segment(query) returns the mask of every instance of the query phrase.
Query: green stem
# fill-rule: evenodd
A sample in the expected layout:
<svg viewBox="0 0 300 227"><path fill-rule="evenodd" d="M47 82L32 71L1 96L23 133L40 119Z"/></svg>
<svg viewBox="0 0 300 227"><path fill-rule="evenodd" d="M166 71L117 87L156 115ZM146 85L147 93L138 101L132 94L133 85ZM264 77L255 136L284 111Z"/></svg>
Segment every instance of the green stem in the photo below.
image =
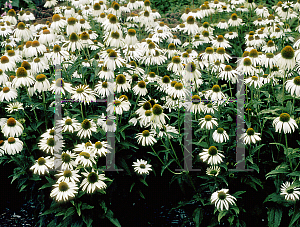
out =
<svg viewBox="0 0 300 227"><path fill-rule="evenodd" d="M85 120L83 112L83 102L80 103L81 109L82 119Z"/></svg>
<svg viewBox="0 0 300 227"><path fill-rule="evenodd" d="M47 131L48 120L47 122L46 109L46 104L45 97L45 93L46 92L42 91L43 102L44 108L44 114L45 120L46 129Z"/></svg>
<svg viewBox="0 0 300 227"><path fill-rule="evenodd" d="M152 149L155 154L163 165L165 165L165 164L158 155L154 149L152 145L151 147ZM175 174L179 175L177 174L181 174L182 173L177 173L169 169L169 167L166 168L172 173Z"/></svg>

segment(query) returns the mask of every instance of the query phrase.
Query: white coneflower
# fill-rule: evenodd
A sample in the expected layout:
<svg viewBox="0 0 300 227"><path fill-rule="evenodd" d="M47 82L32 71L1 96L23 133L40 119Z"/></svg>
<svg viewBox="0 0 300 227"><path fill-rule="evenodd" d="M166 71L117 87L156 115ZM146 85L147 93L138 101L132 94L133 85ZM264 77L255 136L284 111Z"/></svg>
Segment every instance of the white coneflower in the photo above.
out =
<svg viewBox="0 0 300 227"><path fill-rule="evenodd" d="M17 24L16 13L14 9L10 9L7 13L7 15L3 17L3 21L7 21L13 25L16 25Z"/></svg>
<svg viewBox="0 0 300 227"><path fill-rule="evenodd" d="M220 171L221 170L219 166L211 166L213 167L208 167L206 170L206 174L211 176L215 176L215 177L219 175Z"/></svg>
<svg viewBox="0 0 300 227"><path fill-rule="evenodd" d="M24 41L28 41L31 37L32 39L32 34L31 30L28 29L23 22L19 22L16 29L15 29L14 33L14 37Z"/></svg>
<svg viewBox="0 0 300 227"><path fill-rule="evenodd" d="M32 170L34 174L43 175L46 173L49 173L49 169L52 169L54 166L54 158L50 158L49 156L47 157L40 157L36 162L30 169L31 170Z"/></svg>
<svg viewBox="0 0 300 227"><path fill-rule="evenodd" d="M215 55L215 57L216 61L220 61L222 63L226 62L225 61L229 62L232 57L226 53L225 49L222 47L218 47L220 48L217 48ZM220 68L222 67L217 67Z"/></svg>
<svg viewBox="0 0 300 227"><path fill-rule="evenodd" d="M181 62L181 60L179 56L174 56L172 59L171 63L169 64L168 65L167 70L177 74L181 72L183 70L183 66Z"/></svg>
<svg viewBox="0 0 300 227"><path fill-rule="evenodd" d="M96 165L95 154L91 152L87 152L89 151L87 150L80 152L78 156L77 155L75 162L77 163L75 164L80 164L84 167L92 167L95 163Z"/></svg>
<svg viewBox="0 0 300 227"><path fill-rule="evenodd" d="M10 59L6 56L3 56L1 57L0 68L3 72L8 71L13 71L16 66L15 62L8 60Z"/></svg>
<svg viewBox="0 0 300 227"><path fill-rule="evenodd" d="M265 67L265 68L269 68L271 69L276 65L277 61L273 53L266 53L266 54L261 56L261 65Z"/></svg>
<svg viewBox="0 0 300 227"><path fill-rule="evenodd" d="M96 102L96 98L92 89L90 89L88 85L79 85L74 88L75 89L71 92L72 94L71 99L75 100L76 101L83 102L85 105L86 103L89 104L91 102Z"/></svg>
<svg viewBox="0 0 300 227"><path fill-rule="evenodd" d="M249 85L247 86L252 86L252 84L254 88L259 88L263 86L263 85L259 77L257 76L253 76L251 77L250 77L244 80L245 82L245 84Z"/></svg>
<svg viewBox="0 0 300 227"><path fill-rule="evenodd" d="M86 138L86 137L90 138L92 133L92 132L96 132L97 130L96 124L91 120L87 119L85 119L81 124L78 132L77 135L78 136L81 138Z"/></svg>
<svg viewBox="0 0 300 227"><path fill-rule="evenodd" d="M149 146L149 145L151 146L157 142L158 141L154 138L155 132L153 131L144 130L142 133L137 133L136 137L134 138L137 138L137 142L143 146Z"/></svg>
<svg viewBox="0 0 300 227"><path fill-rule="evenodd" d="M125 44L129 46L132 45L134 46L135 45L138 43L138 40L136 36L136 31L133 29L129 29L126 36L124 42L125 40Z"/></svg>
<svg viewBox="0 0 300 227"><path fill-rule="evenodd" d="M108 69L113 71L117 68L123 67L122 66L124 63L125 65L125 60L123 58L119 57L116 51L112 50L111 50L106 58L105 57L104 64L107 68Z"/></svg>
<svg viewBox="0 0 300 227"><path fill-rule="evenodd" d="M186 70L181 71L181 72L183 76L184 81L186 82L190 81L194 82L195 81L197 82L201 77L201 73L197 68L194 62L190 62L186 64L184 69Z"/></svg>
<svg viewBox="0 0 300 227"><path fill-rule="evenodd" d="M229 141L229 137L226 131L222 128L219 128L215 130L212 136L214 141L218 143L222 143L227 141L228 139Z"/></svg>
<svg viewBox="0 0 300 227"><path fill-rule="evenodd" d="M10 101L17 98L18 97L18 93L16 89L13 87L12 86L10 82L7 82L4 86L2 90L0 92L0 100L2 103L4 99L5 100L9 102Z"/></svg>
<svg viewBox="0 0 300 227"><path fill-rule="evenodd" d="M13 50L8 50L7 52L7 56L9 59L9 61L17 63L22 62L22 60L23 60L21 55L17 53L16 55L16 52Z"/></svg>
<svg viewBox="0 0 300 227"><path fill-rule="evenodd" d="M240 65L236 68L237 71L246 75L253 76L256 74L257 70L252 64L252 62L250 58L246 57L247 58L244 58Z"/></svg>
<svg viewBox="0 0 300 227"><path fill-rule="evenodd" d="M67 25L67 21L61 18L59 14L54 14L52 18L52 22L50 28L57 32L58 32Z"/></svg>
<svg viewBox="0 0 300 227"><path fill-rule="evenodd" d="M98 75L100 79L109 80L113 78L114 78L114 72L113 70L109 70L106 66L102 66L101 70L99 71Z"/></svg>
<svg viewBox="0 0 300 227"><path fill-rule="evenodd" d="M77 181L78 183L81 176L78 174L76 174L80 171L79 170L75 170L66 168L65 170L59 171L57 172L59 173L54 176L59 177L57 180L57 183L62 182L71 182L75 184L76 184ZM65 152L64 154L66 154Z"/></svg>
<svg viewBox="0 0 300 227"><path fill-rule="evenodd" d="M223 211L224 207L227 210L229 210L229 204L234 205L235 205L235 202L236 198L228 193L229 189L222 189L213 193L211 197L211 203L214 203L217 209Z"/></svg>
<svg viewBox="0 0 300 227"><path fill-rule="evenodd" d="M102 98L108 97L108 96L114 92L114 84L106 81L99 81L97 85L95 87L94 92L95 92Z"/></svg>
<svg viewBox="0 0 300 227"><path fill-rule="evenodd" d="M5 74L1 68L0 70L0 84L3 85L7 82L8 82L8 78L9 78L7 74L6 76L6 72Z"/></svg>
<svg viewBox="0 0 300 227"><path fill-rule="evenodd" d="M213 118L211 115L207 115L203 118L201 118L199 124L201 128L204 128L209 130L214 128L212 127L215 125L217 128L218 124L216 120L217 120L217 118Z"/></svg>
<svg viewBox="0 0 300 227"><path fill-rule="evenodd" d="M209 91L208 95L211 99L213 101L220 104L224 101L225 98L226 100L226 97L224 93L223 94L219 85L214 85L210 91Z"/></svg>
<svg viewBox="0 0 300 227"><path fill-rule="evenodd" d="M44 6L46 8L51 8L52 6L56 6L57 2L57 0L46 0L46 2Z"/></svg>
<svg viewBox="0 0 300 227"><path fill-rule="evenodd" d="M23 105L23 103L15 102L13 103L9 103L7 107L4 109L6 109L8 113L12 113L19 110L24 110Z"/></svg>
<svg viewBox="0 0 300 227"><path fill-rule="evenodd" d="M167 124L168 125L152 125L155 127L153 128L158 127L159 129L159 133L157 134L157 138L163 138L163 137L171 139L175 136L177 136L179 133L177 129L173 126L171 126Z"/></svg>
<svg viewBox="0 0 300 227"><path fill-rule="evenodd" d="M103 142L97 141L96 143L92 145L91 151L95 154L100 156L100 157L108 155L106 154L108 153L112 153L108 150L113 148L108 144L108 142L106 141L101 141Z"/></svg>
<svg viewBox="0 0 300 227"><path fill-rule="evenodd" d="M216 110L217 112L218 110L218 106L212 103L207 103L209 104L205 105L203 112L204 110L204 114L214 114Z"/></svg>
<svg viewBox="0 0 300 227"><path fill-rule="evenodd" d="M236 13L234 13L230 16L232 17L228 20L228 24L233 27L237 27L243 24L242 21L242 20L240 17L239 19Z"/></svg>
<svg viewBox="0 0 300 227"><path fill-rule="evenodd" d="M23 132L24 128L20 122L15 120L15 119L11 117L12 118L10 118L1 126L2 132L3 133L5 137L19 137Z"/></svg>
<svg viewBox="0 0 300 227"><path fill-rule="evenodd" d="M246 132L247 133L245 133L241 135L241 139L243 139L243 143L245 144L249 144L253 143L255 144L256 142L261 140L260 136L259 138L260 133L256 133L253 128L248 128Z"/></svg>
<svg viewBox="0 0 300 227"><path fill-rule="evenodd" d="M204 53L200 54L200 56L203 62L204 61L209 61L207 62L212 63L216 61L216 57L214 51L215 50L211 47L208 47L206 48Z"/></svg>
<svg viewBox="0 0 300 227"><path fill-rule="evenodd" d="M227 21L223 19L221 20L220 21L217 25L218 28L221 29L228 29L229 26L227 22L225 22Z"/></svg>
<svg viewBox="0 0 300 227"><path fill-rule="evenodd" d="M69 52L63 49L58 45L54 45L53 50L54 51L50 53L49 57L50 63L51 61L53 65L55 65L59 64L59 65L63 62L69 60L69 56L70 56Z"/></svg>
<svg viewBox="0 0 300 227"><path fill-rule="evenodd" d="M254 10L257 15L257 16L266 18L267 17L270 15L267 7L262 6L264 5L260 5Z"/></svg>
<svg viewBox="0 0 300 227"><path fill-rule="evenodd" d="M10 137L5 141L4 142L3 148L5 153L9 155L14 155L18 153L20 153L23 148L23 143L20 139L12 137Z"/></svg>
<svg viewBox="0 0 300 227"><path fill-rule="evenodd" d="M92 172L86 172L88 171L82 173L86 178L83 180L80 186L82 189L84 191L90 194L90 193L94 193L96 191L100 191L106 188L108 186L103 181L107 179L104 174L99 174L98 171L94 170L90 171Z"/></svg>
<svg viewBox="0 0 300 227"><path fill-rule="evenodd" d="M169 95L175 97L173 98L184 99L189 95L190 95L188 90L184 87L182 83L174 81L175 82L174 87L172 87L168 93Z"/></svg>
<svg viewBox="0 0 300 227"><path fill-rule="evenodd" d="M50 30L46 29L42 31L42 34L40 34L39 41L42 44L46 45L50 45L50 44L55 42L56 36L55 34L50 32Z"/></svg>
<svg viewBox="0 0 300 227"><path fill-rule="evenodd" d="M55 157L61 162L61 166L62 170L73 170L77 165L75 161L77 154L75 154L68 150L69 151L65 151L60 154L54 154ZM65 181L66 179L64 178L62 179L59 180Z"/></svg>
<svg viewBox="0 0 300 227"><path fill-rule="evenodd" d="M227 81L228 83L229 81L232 82L234 85L236 82L239 74L235 69L234 71L230 65L226 65L223 71L220 72L218 76L222 79Z"/></svg>
<svg viewBox="0 0 300 227"><path fill-rule="evenodd" d="M300 97L300 76L298 76L293 79L289 80L286 81L286 87L285 87L288 92L291 93L292 97L294 95ZM0 96L1 98L1 94Z"/></svg>
<svg viewBox="0 0 300 227"><path fill-rule="evenodd" d="M212 45L212 47L218 48L221 47L226 48L230 48L231 46L227 40L225 39L224 38L222 35L219 35L216 39L211 41Z"/></svg>
<svg viewBox="0 0 300 227"><path fill-rule="evenodd" d="M286 196L285 197L285 199L289 201L294 201L299 200L300 196L300 188L295 187L291 187L291 183L287 181L281 185L281 191L280 195Z"/></svg>
<svg viewBox="0 0 300 227"><path fill-rule="evenodd" d="M44 72L45 70L49 69L49 65L39 58L35 58L33 62L32 63L31 62L32 74L36 74Z"/></svg>
<svg viewBox="0 0 300 227"><path fill-rule="evenodd" d="M62 132L68 132L66 131L73 133L78 130L79 126L80 128L80 122L79 124L77 120L73 118L73 119L68 116L65 118L64 118L58 122L58 127L62 127Z"/></svg>
<svg viewBox="0 0 300 227"><path fill-rule="evenodd" d="M229 32L225 34L224 38L229 39L233 39L237 37L238 37L238 36L237 32Z"/></svg>
<svg viewBox="0 0 300 227"><path fill-rule="evenodd" d="M152 109L153 113L151 120L154 123L158 124L162 124L164 125L166 123L165 118L166 116L169 120L169 118L165 113L164 115L162 107L158 104L155 104Z"/></svg>
<svg viewBox="0 0 300 227"><path fill-rule="evenodd" d="M148 93L146 86L146 83L143 81L139 81L132 89L135 95L144 96Z"/></svg>
<svg viewBox="0 0 300 227"><path fill-rule="evenodd" d="M114 102L110 103L109 104L107 108L107 112L111 112L109 113L113 114L115 110L115 112L116 114L121 115L123 114L123 111L129 111L130 109L130 105L131 105L129 101L128 102L128 97L124 95L123 95L118 98L115 99Z"/></svg>
<svg viewBox="0 0 300 227"><path fill-rule="evenodd" d="M48 91L50 88L50 84L47 78L44 74L40 74L36 76L36 81L34 85L34 90L38 92L39 93L43 92L44 91Z"/></svg>
<svg viewBox="0 0 300 227"><path fill-rule="evenodd" d="M118 24L117 16L110 14L112 15L109 15L108 19L103 22L104 30L107 32L112 32L121 31L121 26L119 22Z"/></svg>
<svg viewBox="0 0 300 227"><path fill-rule="evenodd" d="M275 118L273 122L273 126L275 127L275 132L277 132L281 133L283 129L284 134L289 133L291 133L295 131L295 128L298 128L298 126L295 120L291 118L289 114L287 113L281 113L279 117Z"/></svg>
<svg viewBox="0 0 300 227"><path fill-rule="evenodd" d="M295 58L295 53L292 47L291 46L287 46L282 49L280 54L277 55L277 64L281 69L288 70L292 70L295 66L296 63Z"/></svg>
<svg viewBox="0 0 300 227"><path fill-rule="evenodd" d="M55 81L53 81L51 86L50 89L52 92L53 93L57 94L61 94L61 93L65 95L65 93L66 91L70 93L73 91L73 90L70 83L65 83L63 79L60 78Z"/></svg>
<svg viewBox="0 0 300 227"><path fill-rule="evenodd" d="M203 112L205 106L204 105L202 101L201 103L201 98L197 95L193 95L192 98L192 102L190 103L186 103L186 106L188 110L189 111L193 112L195 114Z"/></svg>
<svg viewBox="0 0 300 227"><path fill-rule="evenodd" d="M120 74L116 77L116 89L117 93L123 92L127 92L131 87L126 78L125 75L121 74Z"/></svg>
<svg viewBox="0 0 300 227"><path fill-rule="evenodd" d="M141 159L137 159L137 162L133 162L134 171L141 175L148 175L150 170L151 172L152 170L152 165L148 164L147 161Z"/></svg>
<svg viewBox="0 0 300 227"><path fill-rule="evenodd" d="M90 38L89 34L88 32L84 32L82 33L81 33L79 37L80 37L80 42L83 48L90 48L94 43Z"/></svg>
<svg viewBox="0 0 300 227"><path fill-rule="evenodd" d="M53 198L58 202L63 201L67 201L75 197L75 194L77 194L79 189L75 183L66 181L67 182L61 181L63 182L58 182L58 183L53 185L54 187L55 188L51 191L50 196Z"/></svg>
<svg viewBox="0 0 300 227"><path fill-rule="evenodd" d="M56 152L59 152L59 148L60 150L63 146L64 148L64 141L62 139L54 137L49 138L41 139L39 143L38 144L39 148L44 151L44 152L49 153L53 155L55 151Z"/></svg>
<svg viewBox="0 0 300 227"><path fill-rule="evenodd" d="M80 50L79 51L83 49L83 46L81 41L79 37L76 33L72 33L69 37L69 42L66 43L63 47L67 46L66 47L66 49L69 51L75 52L76 50Z"/></svg>
<svg viewBox="0 0 300 227"><path fill-rule="evenodd" d="M223 154L219 153L223 151L216 150L218 149L214 146L211 146L207 149L203 149L204 152L199 153L200 158L204 161L202 162L206 162L211 165L217 165L221 163L223 160L221 159L226 157Z"/></svg>
<svg viewBox="0 0 300 227"><path fill-rule="evenodd" d="M197 24L195 22L195 18L192 16L188 16L186 22L184 22L185 26L183 31L186 33L187 31L188 35L192 34L190 35L194 35L199 32L199 28Z"/></svg>
<svg viewBox="0 0 300 227"><path fill-rule="evenodd" d="M68 36L69 36L73 33L74 33L78 34L80 31L80 27L78 23L76 18L72 17L69 17L67 20L67 24L66 31Z"/></svg>
<svg viewBox="0 0 300 227"><path fill-rule="evenodd" d="M140 61L141 57L142 59L143 53L144 51L140 48L139 47L137 48L132 46L130 47L125 50L127 52L123 53L127 56L125 56L125 60L130 61Z"/></svg>

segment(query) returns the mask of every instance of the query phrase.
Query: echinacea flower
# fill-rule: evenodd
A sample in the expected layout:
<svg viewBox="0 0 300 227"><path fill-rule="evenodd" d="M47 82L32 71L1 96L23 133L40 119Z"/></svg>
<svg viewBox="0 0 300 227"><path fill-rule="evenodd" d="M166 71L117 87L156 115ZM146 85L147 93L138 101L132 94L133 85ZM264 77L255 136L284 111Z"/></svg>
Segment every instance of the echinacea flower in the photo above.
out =
<svg viewBox="0 0 300 227"><path fill-rule="evenodd" d="M83 102L85 105L86 103L89 104L91 102L96 102L96 98L93 90L87 85L79 85L75 87L71 93L72 93L71 99L73 99L75 101Z"/></svg>
<svg viewBox="0 0 300 227"><path fill-rule="evenodd" d="M147 165L147 161L141 159L137 159L137 162L133 162L134 171L141 175L148 175L150 170L151 172L152 170L152 165L148 164Z"/></svg>
<svg viewBox="0 0 300 227"><path fill-rule="evenodd" d="M76 174L80 171L78 170L73 170L68 169L60 171L57 172L59 173L54 176L59 177L57 181L57 183L62 182L71 182L75 184L77 181L78 183L81 176L78 174Z"/></svg>
<svg viewBox="0 0 300 227"><path fill-rule="evenodd" d="M284 195L286 200L290 201L294 201L299 200L300 196L300 188L295 187L291 187L291 183L287 181L281 185L281 191L280 195Z"/></svg>
<svg viewBox="0 0 300 227"><path fill-rule="evenodd" d="M228 193L229 189L222 189L213 193L211 197L211 203L214 203L216 207L222 211L223 211L224 207L227 210L229 210L229 204L234 205L235 205L235 202L236 198Z"/></svg>
<svg viewBox="0 0 300 227"><path fill-rule="evenodd" d="M46 173L49 173L49 169L52 169L54 166L54 159L49 157L40 157L36 162L30 169L31 170L33 170L34 174L43 175Z"/></svg>
<svg viewBox="0 0 300 227"><path fill-rule="evenodd" d="M61 127L62 127L62 132L68 132L66 131L73 133L75 132L73 131L77 131L80 126L80 123L75 119L73 119L68 116L65 118L64 118L58 122L58 126Z"/></svg>
<svg viewBox="0 0 300 227"><path fill-rule="evenodd" d="M63 182L58 182L58 183L53 185L54 187L55 188L51 191L50 196L59 202L62 201L67 201L75 197L75 194L79 193L77 192L79 188L78 187L75 183L66 181L66 182L61 181Z"/></svg>
<svg viewBox="0 0 300 227"><path fill-rule="evenodd" d="M4 143L4 144L3 148L5 153L9 155L13 155L19 153L20 153L23 148L23 143L20 139L12 137L9 137Z"/></svg>
<svg viewBox="0 0 300 227"><path fill-rule="evenodd" d="M287 91L291 93L292 97L294 95L300 97L300 76L298 76L293 79L289 80L286 81L286 87L285 87ZM1 97L1 94L0 96ZM0 99L1 101L1 98Z"/></svg>
<svg viewBox="0 0 300 227"><path fill-rule="evenodd" d="M23 132L24 128L22 124L18 121L11 117L1 126L2 132L3 133L5 137L16 137L20 136Z"/></svg>
<svg viewBox="0 0 300 227"><path fill-rule="evenodd" d="M211 176L215 176L215 177L219 175L217 174L219 174L221 169L220 168L219 166L210 166L212 167L208 167L206 170L206 174Z"/></svg>
<svg viewBox="0 0 300 227"><path fill-rule="evenodd" d="M12 87L10 82L7 82L5 87L3 87L3 88L0 92L0 101L3 102L3 100L8 101L10 101L17 98L18 94L17 90L13 87Z"/></svg>
<svg viewBox="0 0 300 227"><path fill-rule="evenodd" d="M12 113L19 110L24 110L23 105L22 103L16 102L12 102L14 103L9 103L7 107L4 109L6 109L8 113Z"/></svg>
<svg viewBox="0 0 300 227"><path fill-rule="evenodd" d="M80 164L84 167L92 167L96 162L95 158L95 154L91 152L88 152L87 150L85 151L80 152L80 153L76 158L75 162L77 163L75 164Z"/></svg>
<svg viewBox="0 0 300 227"><path fill-rule="evenodd" d="M152 131L145 130L141 133L137 133L137 134L135 138L137 138L137 142L143 146L147 146L151 145L150 146L156 143L157 142L155 138L154 137L155 133Z"/></svg>
<svg viewBox="0 0 300 227"><path fill-rule="evenodd" d="M246 132L247 133L245 133L241 135L241 139L243 139L244 144L249 144L253 143L255 144L256 142L261 140L260 136L259 138L260 133L256 133L253 128L248 128Z"/></svg>
<svg viewBox="0 0 300 227"><path fill-rule="evenodd" d="M222 143L227 141L228 139L229 141L229 137L226 131L222 128L219 128L215 130L212 136L214 141L218 143Z"/></svg>
<svg viewBox="0 0 300 227"><path fill-rule="evenodd" d="M279 117L275 118L273 122L273 126L275 127L275 132L277 132L281 133L282 129L284 133L284 134L289 133L291 133L295 131L295 128L298 128L298 126L295 120L291 118L289 114L287 113L281 113Z"/></svg>
<svg viewBox="0 0 300 227"><path fill-rule="evenodd" d="M200 119L199 124L201 128L204 128L209 130L214 128L212 127L215 126L213 125L218 126L218 124L216 120L218 119L216 118L214 118L210 115L206 115L205 117Z"/></svg>
<svg viewBox="0 0 300 227"><path fill-rule="evenodd" d="M286 70L290 70L294 68L296 63L295 57L295 53L293 48L290 46L285 46L281 51L281 53L277 55L277 65L282 69Z"/></svg>
<svg viewBox="0 0 300 227"><path fill-rule="evenodd" d="M203 149L204 152L199 153L200 158L205 162L206 162L211 165L217 165L221 163L223 160L221 159L226 157L225 156L219 152L223 152L218 150L217 149L215 146L211 146L207 149Z"/></svg>
<svg viewBox="0 0 300 227"><path fill-rule="evenodd" d="M78 128L79 130L77 134L80 138L84 138L88 137L89 139L91 136L92 132L96 132L97 128L95 123L91 120L87 119L85 119L81 124L79 128Z"/></svg>
<svg viewBox="0 0 300 227"><path fill-rule="evenodd" d="M81 187L83 191L85 191L90 194L90 193L94 193L96 191L100 191L106 188L107 186L104 181L104 180L108 179L103 175L105 174L99 174L98 171L91 170L93 171L89 172L86 172L88 171L82 173L86 178L83 180L80 186Z"/></svg>

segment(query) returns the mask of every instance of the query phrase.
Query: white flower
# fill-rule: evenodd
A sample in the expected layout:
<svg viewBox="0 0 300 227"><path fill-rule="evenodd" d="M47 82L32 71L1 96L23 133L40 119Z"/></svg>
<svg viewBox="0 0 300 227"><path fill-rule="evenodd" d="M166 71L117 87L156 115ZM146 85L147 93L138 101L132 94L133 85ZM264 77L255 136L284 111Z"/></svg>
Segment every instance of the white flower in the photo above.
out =
<svg viewBox="0 0 300 227"><path fill-rule="evenodd" d="M256 142L261 140L260 136L259 138L260 133L256 133L253 129L254 128L248 128L246 132L247 133L245 133L241 135L241 139L243 139L244 144L249 144L253 143L255 144Z"/></svg>
<svg viewBox="0 0 300 227"><path fill-rule="evenodd" d="M215 146L211 146L207 149L203 149L204 152L199 153L200 158L205 162L206 162L211 165L217 165L224 161L221 159L226 157L225 156L219 152L223 152L218 150L217 149Z"/></svg>
<svg viewBox="0 0 300 227"><path fill-rule="evenodd" d="M134 171L141 175L145 174L148 175L150 170L151 172L152 170L152 165L148 164L147 165L147 161L141 159L137 159L137 162L133 162Z"/></svg>
<svg viewBox="0 0 300 227"><path fill-rule="evenodd" d="M98 154L100 157L105 156L106 156L107 153L112 153L107 149L112 149L112 148L108 143L107 141L101 141L103 142L97 141L96 143L92 145L91 151L95 154Z"/></svg>
<svg viewBox="0 0 300 227"><path fill-rule="evenodd" d="M286 81L286 87L285 87L287 91L291 93L291 95L294 95L300 97L300 76L298 76L293 79L289 80ZM1 101L1 97L0 99Z"/></svg>
<svg viewBox="0 0 300 227"><path fill-rule="evenodd" d="M49 173L49 169L52 169L54 166L54 159L49 157L40 157L36 162L30 169L31 170L33 170L34 174L44 175L45 173Z"/></svg>
<svg viewBox="0 0 300 227"><path fill-rule="evenodd" d="M14 118L10 118L1 126L2 132L3 133L5 137L16 137L20 136L23 132L24 128L20 122L15 120Z"/></svg>
<svg viewBox="0 0 300 227"><path fill-rule="evenodd" d="M156 143L157 142L155 138L154 139L155 132L151 131L150 132L147 130L145 130L141 133L137 133L137 134L135 138L137 138L137 142L143 146L147 146L151 145L150 146Z"/></svg>
<svg viewBox="0 0 300 227"><path fill-rule="evenodd" d="M280 68L286 70L292 70L295 66L296 63L295 58L295 53L292 47L291 46L287 46L282 49L280 54L277 55L277 63Z"/></svg>
<svg viewBox="0 0 300 227"><path fill-rule="evenodd" d="M226 210L229 210L229 204L234 205L235 205L235 202L236 198L228 193L229 189L222 189L213 193L211 197L211 203L214 203L216 207L222 211L225 207Z"/></svg>
<svg viewBox="0 0 300 227"><path fill-rule="evenodd" d="M287 181L281 185L281 191L280 195L284 195L286 200L294 201L299 200L300 194L300 188L292 187L291 188L291 183Z"/></svg>
<svg viewBox="0 0 300 227"><path fill-rule="evenodd" d="M90 152L89 153L87 149L86 151L84 151L80 152L80 153L76 158L75 162L77 163L75 164L80 164L85 167L92 167L94 163L95 164L96 164L95 155L94 153Z"/></svg>
<svg viewBox="0 0 300 227"><path fill-rule="evenodd" d="M44 152L49 153L53 155L55 151L56 152L59 152L62 147L64 146L64 141L57 137L52 138L52 137L49 138L41 139L39 143L38 144L39 148L44 151Z"/></svg>
<svg viewBox="0 0 300 227"><path fill-rule="evenodd" d="M8 104L8 107L4 108L6 109L8 113L12 113L19 110L24 110L23 105L24 104L17 102L12 103Z"/></svg>
<svg viewBox="0 0 300 227"><path fill-rule="evenodd" d="M216 118L212 118L212 116L210 115L206 115L205 117L200 119L199 124L201 128L204 128L209 130L214 128L212 127L215 126L213 125L218 126L218 124L216 120L218 119Z"/></svg>
<svg viewBox="0 0 300 227"><path fill-rule="evenodd" d="M4 147L3 145L4 152L8 154L9 155L13 155L19 153L20 153L23 148L23 142L17 138L11 137L9 138L4 143Z"/></svg>
<svg viewBox="0 0 300 227"><path fill-rule="evenodd" d="M212 136L213 136L213 140L218 143L222 143L227 141L228 139L229 141L229 137L226 131L222 128L219 128L215 130Z"/></svg>
<svg viewBox="0 0 300 227"><path fill-rule="evenodd" d="M13 87L12 87L10 82L7 82L5 87L0 91L0 101L3 102L3 100L10 101L17 98L18 94L17 90Z"/></svg>
<svg viewBox="0 0 300 227"><path fill-rule="evenodd" d="M218 175L220 172L220 167L218 166L211 166L213 167L208 167L206 170L206 174L212 176L218 176Z"/></svg>
<svg viewBox="0 0 300 227"><path fill-rule="evenodd" d="M75 183L66 181L66 182L61 181L63 182L58 182L58 183L53 185L54 187L55 188L51 191L50 196L54 198L57 201L67 201L74 197L78 193L77 190L79 189Z"/></svg>
<svg viewBox="0 0 300 227"><path fill-rule="evenodd" d="M275 126L275 132L277 132L281 133L282 129L283 129L284 134L289 133L291 133L295 131L295 128L298 128L298 126L295 120L291 118L289 114L287 113L281 113L279 117L275 118L273 122L273 126Z"/></svg>
<svg viewBox="0 0 300 227"><path fill-rule="evenodd" d="M82 173L86 178L83 180L80 186L82 189L82 190L87 192L88 193L93 193L97 190L98 191L100 191L106 188L107 186L104 182L107 178L103 175L105 174L99 174L98 171L91 170L93 171L84 173Z"/></svg>
<svg viewBox="0 0 300 227"><path fill-rule="evenodd" d="M71 93L72 93L71 99L75 99L73 100L78 101L85 103L84 104L92 102L96 102L96 98L93 90L87 85L79 85L75 87Z"/></svg>
<svg viewBox="0 0 300 227"><path fill-rule="evenodd" d="M76 119L72 119L68 116L65 118L64 118L58 122L58 126L61 127L62 127L62 132L66 132L67 131L73 133L79 129L80 125Z"/></svg>
<svg viewBox="0 0 300 227"><path fill-rule="evenodd" d="M96 132L97 128L95 123L91 120L87 119L85 119L81 124L79 128L78 128L79 130L77 134L80 138L84 138L88 137L89 139L91 136L92 132Z"/></svg>

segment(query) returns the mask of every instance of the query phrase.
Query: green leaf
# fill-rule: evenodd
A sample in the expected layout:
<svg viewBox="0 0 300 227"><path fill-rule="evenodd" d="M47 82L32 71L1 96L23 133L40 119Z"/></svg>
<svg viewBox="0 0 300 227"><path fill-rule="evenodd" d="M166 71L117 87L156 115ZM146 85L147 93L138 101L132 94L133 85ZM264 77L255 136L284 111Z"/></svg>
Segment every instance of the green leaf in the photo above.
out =
<svg viewBox="0 0 300 227"><path fill-rule="evenodd" d="M148 186L148 185L144 179L140 178L139 180L145 185Z"/></svg>
<svg viewBox="0 0 300 227"><path fill-rule="evenodd" d="M200 208L196 208L193 213L193 220L195 223L196 227L200 227L200 225L203 219L203 210Z"/></svg>
<svg viewBox="0 0 300 227"><path fill-rule="evenodd" d="M75 212L76 211L74 207L69 207L65 213L65 215L63 219L67 218L68 216L72 216Z"/></svg>
<svg viewBox="0 0 300 227"><path fill-rule="evenodd" d="M281 220L282 216L282 209L272 207L268 212L268 226L271 227L279 227L280 225Z"/></svg>
<svg viewBox="0 0 300 227"><path fill-rule="evenodd" d="M135 184L135 182L133 182L130 188L130 192L131 192Z"/></svg>
<svg viewBox="0 0 300 227"><path fill-rule="evenodd" d="M111 223L118 227L122 227L121 226L119 222L118 219L114 218L113 215L114 215L112 211L110 210L108 210L106 214L106 216L110 221Z"/></svg>
<svg viewBox="0 0 300 227"><path fill-rule="evenodd" d="M229 212L225 210L226 211L221 211L218 216L218 222L220 222L223 217Z"/></svg>
<svg viewBox="0 0 300 227"><path fill-rule="evenodd" d="M81 210L89 209L93 209L95 207L87 204L88 203L83 203L81 207Z"/></svg>
<svg viewBox="0 0 300 227"><path fill-rule="evenodd" d="M84 215L82 216L83 218L84 223L88 226L86 227L92 227L92 224L93 220L91 218Z"/></svg>
<svg viewBox="0 0 300 227"><path fill-rule="evenodd" d="M163 173L166 168L174 161L175 161L175 159L171 159L170 161L169 159L169 162L163 166L161 172L161 177Z"/></svg>
<svg viewBox="0 0 300 227"><path fill-rule="evenodd" d="M296 211L293 216L289 225L289 227L293 227L296 225L294 225L296 221L300 218L300 214L299 209L297 213Z"/></svg>
<svg viewBox="0 0 300 227"><path fill-rule="evenodd" d="M139 193L141 197L141 198L145 199L145 198L142 192L140 190Z"/></svg>

